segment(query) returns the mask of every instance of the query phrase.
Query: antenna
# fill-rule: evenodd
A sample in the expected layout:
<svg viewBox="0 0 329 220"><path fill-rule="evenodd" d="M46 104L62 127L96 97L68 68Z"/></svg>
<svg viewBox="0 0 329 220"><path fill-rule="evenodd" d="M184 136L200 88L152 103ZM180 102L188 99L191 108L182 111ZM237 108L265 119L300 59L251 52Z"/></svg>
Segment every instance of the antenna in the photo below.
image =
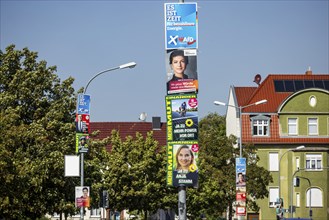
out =
<svg viewBox="0 0 329 220"><path fill-rule="evenodd" d="M147 117L147 113L143 112L142 112L139 117L139 120L145 122Z"/></svg>
<svg viewBox="0 0 329 220"><path fill-rule="evenodd" d="M254 82L258 85L260 85L261 79L261 75L260 74L256 74L254 78L254 81L252 82Z"/></svg>

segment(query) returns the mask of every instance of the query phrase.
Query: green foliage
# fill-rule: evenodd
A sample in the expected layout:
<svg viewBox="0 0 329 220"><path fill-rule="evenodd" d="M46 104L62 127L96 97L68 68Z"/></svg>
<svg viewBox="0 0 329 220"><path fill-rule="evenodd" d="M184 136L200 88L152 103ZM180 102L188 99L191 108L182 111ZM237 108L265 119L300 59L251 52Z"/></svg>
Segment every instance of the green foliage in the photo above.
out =
<svg viewBox="0 0 329 220"><path fill-rule="evenodd" d="M34 219L42 217L46 212L58 211L62 209L61 205L66 205L70 197L67 189L74 186L74 180L67 181L63 176L64 164L64 155L72 152L74 141L73 113L75 108L74 90L72 87L73 79L69 78L61 83L55 73L56 67L48 67L45 61L37 61L37 53L29 51L26 47L22 50L15 50L15 45L8 46L5 52L0 51L0 171L0 181L3 185L0 189L0 217L19 219Z"/></svg>
<svg viewBox="0 0 329 220"><path fill-rule="evenodd" d="M149 132L145 138L138 132L135 137L128 136L123 142L120 138L119 132L114 130L111 137L112 150L109 156L109 162L105 165L109 168L104 170L104 188L109 191L110 208L117 210L122 210L127 209L130 211L137 211L147 217L147 212L152 213L161 208L166 209L177 205L177 197L174 193L173 189L166 188L166 148L159 146L157 141L154 140L152 132Z"/></svg>
<svg viewBox="0 0 329 220"><path fill-rule="evenodd" d="M225 117L214 113L210 113L199 122L199 141L200 149L199 158L200 162L199 181L199 186L198 190L190 189L188 191L187 211L191 219L196 218L202 214L206 214L207 219L218 219L229 209L229 215L232 216L232 208L231 204L235 201L236 196L235 179L235 159L239 154L239 149L234 147L236 140L235 136L226 137L226 126ZM269 172L263 168L256 165L259 159L256 155L256 148L252 145L246 145L243 150L243 157L247 157L247 195L249 195L247 202L248 206L251 210L258 211L259 208L254 199L260 199L267 196L268 192L266 187L272 179Z"/></svg>

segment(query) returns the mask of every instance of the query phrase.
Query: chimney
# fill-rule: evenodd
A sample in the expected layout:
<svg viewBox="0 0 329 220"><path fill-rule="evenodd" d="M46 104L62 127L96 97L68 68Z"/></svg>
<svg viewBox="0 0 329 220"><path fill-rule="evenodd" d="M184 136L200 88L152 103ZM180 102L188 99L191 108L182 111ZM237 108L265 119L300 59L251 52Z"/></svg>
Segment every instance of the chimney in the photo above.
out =
<svg viewBox="0 0 329 220"><path fill-rule="evenodd" d="M307 75L312 75L312 71L310 66L307 71L304 73Z"/></svg>

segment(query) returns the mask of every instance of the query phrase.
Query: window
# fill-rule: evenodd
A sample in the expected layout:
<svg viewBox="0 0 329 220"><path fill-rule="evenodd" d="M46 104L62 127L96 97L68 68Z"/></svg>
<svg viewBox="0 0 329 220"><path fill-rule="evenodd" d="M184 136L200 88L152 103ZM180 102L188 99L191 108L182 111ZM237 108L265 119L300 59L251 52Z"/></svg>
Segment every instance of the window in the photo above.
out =
<svg viewBox="0 0 329 220"><path fill-rule="evenodd" d="M316 188L310 188L306 193L306 206L308 207L312 206L310 207L323 207L323 198L322 191L320 189ZM311 204L310 203L311 201Z"/></svg>
<svg viewBox="0 0 329 220"><path fill-rule="evenodd" d="M298 193L296 193L296 206L299 207L300 207L300 194Z"/></svg>
<svg viewBox="0 0 329 220"><path fill-rule="evenodd" d="M101 209L99 208L100 209L92 208L91 211L91 216L93 217L97 217L101 216Z"/></svg>
<svg viewBox="0 0 329 220"><path fill-rule="evenodd" d="M298 157L296 157L296 168L299 169L300 169L300 158Z"/></svg>
<svg viewBox="0 0 329 220"><path fill-rule="evenodd" d="M311 135L318 135L318 119L316 118L308 118L308 134Z"/></svg>
<svg viewBox="0 0 329 220"><path fill-rule="evenodd" d="M297 132L297 118L288 118L288 135L295 135L299 134Z"/></svg>
<svg viewBox="0 0 329 220"><path fill-rule="evenodd" d="M306 169L313 169L311 170L318 169L322 169L322 155L320 154L306 154Z"/></svg>
<svg viewBox="0 0 329 220"><path fill-rule="evenodd" d="M270 117L265 116L261 115L250 118L252 119L252 135L257 136L269 136L269 127Z"/></svg>
<svg viewBox="0 0 329 220"><path fill-rule="evenodd" d="M269 207L276 207L276 204L275 204L277 200L279 197L279 191L278 187L271 187L273 188L269 188Z"/></svg>
<svg viewBox="0 0 329 220"><path fill-rule="evenodd" d="M279 169L278 153L269 153L269 171L278 171Z"/></svg>

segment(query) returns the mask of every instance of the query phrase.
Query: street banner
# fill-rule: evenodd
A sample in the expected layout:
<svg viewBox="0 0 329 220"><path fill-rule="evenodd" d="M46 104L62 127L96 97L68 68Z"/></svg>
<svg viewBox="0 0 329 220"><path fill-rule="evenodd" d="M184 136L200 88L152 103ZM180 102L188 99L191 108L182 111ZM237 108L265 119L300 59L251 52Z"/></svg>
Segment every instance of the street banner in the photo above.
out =
<svg viewBox="0 0 329 220"><path fill-rule="evenodd" d="M166 39L165 46L166 50L172 49L185 48L193 48L198 49L198 26L197 7L197 3L164 3L165 14L165 41Z"/></svg>
<svg viewBox="0 0 329 220"><path fill-rule="evenodd" d="M183 94L181 95L174 95L166 96L166 105L167 127L167 142L178 141L188 141L193 140L198 141L198 103L197 99L196 94Z"/></svg>
<svg viewBox="0 0 329 220"><path fill-rule="evenodd" d="M167 166L167 185L175 187L184 186L191 186L197 188L198 186L198 157L199 147L198 142L194 141L187 141L185 142L176 142L168 143L167 150L167 159L168 157Z"/></svg>
<svg viewBox="0 0 329 220"><path fill-rule="evenodd" d="M166 56L167 90L167 94L186 93L198 93L198 84L197 61L197 49L180 49L178 50L167 50Z"/></svg>
<svg viewBox="0 0 329 220"><path fill-rule="evenodd" d="M84 207L89 207L90 205L90 187L88 186L81 186L79 187L75 187L75 205L77 208Z"/></svg>
<svg viewBox="0 0 329 220"><path fill-rule="evenodd" d="M90 95L88 95L80 93L79 95L78 93L77 108L77 114L90 114Z"/></svg>

